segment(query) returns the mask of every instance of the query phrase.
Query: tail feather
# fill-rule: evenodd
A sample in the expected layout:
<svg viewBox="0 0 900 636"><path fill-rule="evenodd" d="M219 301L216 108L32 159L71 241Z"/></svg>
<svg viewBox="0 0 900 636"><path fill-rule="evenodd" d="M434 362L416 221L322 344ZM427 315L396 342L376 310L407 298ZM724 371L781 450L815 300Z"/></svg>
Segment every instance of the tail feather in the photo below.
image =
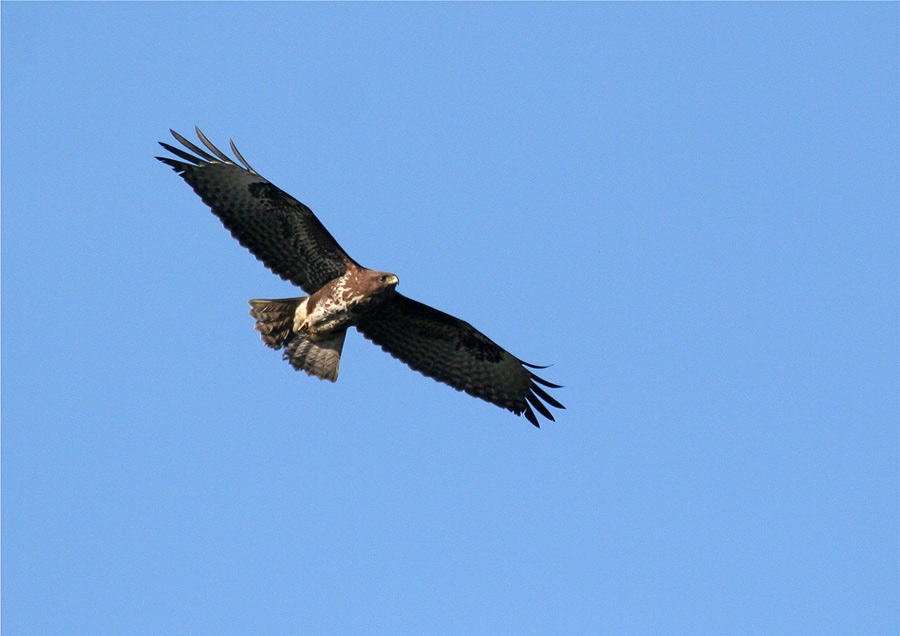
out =
<svg viewBox="0 0 900 636"><path fill-rule="evenodd" d="M269 347L277 350L284 348L283 358L291 364L295 370L303 370L310 375L333 382L337 379L342 348L346 334L346 329L326 339L308 340L305 335L294 331L305 318L305 297L295 298L270 300L260 299L250 300L251 308L250 315L257 320L255 328L261 335L263 342ZM298 308L300 316L298 321Z"/></svg>
<svg viewBox="0 0 900 636"><path fill-rule="evenodd" d="M332 381L336 381L339 369L341 351L346 334L346 330L342 330L331 338L311 341L297 335L293 336L287 343L283 358L289 362L296 370L304 370L307 374Z"/></svg>
<svg viewBox="0 0 900 636"><path fill-rule="evenodd" d="M260 334L266 345L274 349L281 349L292 334L295 316L297 308L306 298L296 298L269 300L250 300L251 308L250 315L257 320L255 328Z"/></svg>

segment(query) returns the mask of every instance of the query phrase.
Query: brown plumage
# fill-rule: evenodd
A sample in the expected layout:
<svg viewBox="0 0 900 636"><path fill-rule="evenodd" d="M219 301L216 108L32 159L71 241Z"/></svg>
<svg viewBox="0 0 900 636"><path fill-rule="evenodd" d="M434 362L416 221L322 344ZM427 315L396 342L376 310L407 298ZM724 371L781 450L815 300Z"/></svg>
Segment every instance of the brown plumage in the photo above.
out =
<svg viewBox="0 0 900 636"><path fill-rule="evenodd" d="M547 407L565 408L541 387L560 388L536 376L530 369L543 368L520 361L464 321L401 295L394 290L399 281L395 275L364 268L347 255L310 209L266 180L250 167L231 141L231 148L241 166L215 147L196 129L204 150L173 131L170 132L188 151L160 142L174 157L156 157L182 176L237 240L280 277L302 288L310 296L286 299L250 301L252 314L264 343L275 350L284 349L283 357L296 369L333 382L337 378L341 352L347 329L353 325L368 339L418 372L527 418L534 426L540 426L534 410L551 420L555 419Z"/></svg>

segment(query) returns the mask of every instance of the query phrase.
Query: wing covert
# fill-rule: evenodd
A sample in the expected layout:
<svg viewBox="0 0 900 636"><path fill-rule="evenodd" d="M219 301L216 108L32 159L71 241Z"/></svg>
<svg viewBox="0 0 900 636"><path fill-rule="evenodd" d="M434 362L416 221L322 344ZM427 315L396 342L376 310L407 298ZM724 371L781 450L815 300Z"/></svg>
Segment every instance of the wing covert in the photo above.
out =
<svg viewBox="0 0 900 636"><path fill-rule="evenodd" d="M173 135L188 151L160 142L161 146L178 158L155 157L174 169L189 184L236 239L273 272L311 294L331 280L344 274L349 264L355 264L309 208L265 179L249 166L231 141L230 146L241 166L210 143L200 131L195 129L206 150L202 149L172 130Z"/></svg>

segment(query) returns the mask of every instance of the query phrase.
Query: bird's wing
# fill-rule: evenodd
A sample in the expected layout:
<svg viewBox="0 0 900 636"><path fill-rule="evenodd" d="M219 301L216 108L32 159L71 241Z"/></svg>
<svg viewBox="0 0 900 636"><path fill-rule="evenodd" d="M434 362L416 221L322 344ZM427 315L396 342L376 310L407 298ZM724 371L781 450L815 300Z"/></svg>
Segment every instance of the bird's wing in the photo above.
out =
<svg viewBox="0 0 900 636"><path fill-rule="evenodd" d="M364 315L356 326L365 337L415 370L427 376L520 415L524 415L535 427L539 425L534 409L552 421L554 418L544 402L556 408L565 408L540 387L561 388L536 376L529 369L542 368L522 362L499 346L466 322L423 304L395 293L393 297Z"/></svg>
<svg viewBox="0 0 900 636"><path fill-rule="evenodd" d="M312 294L330 280L345 274L349 264L354 263L309 208L266 180L253 170L231 142L231 148L241 166L211 144L200 131L195 129L206 150L199 147L172 130L173 135L189 152L162 142L161 146L178 158L156 157L181 175L239 242L275 273Z"/></svg>

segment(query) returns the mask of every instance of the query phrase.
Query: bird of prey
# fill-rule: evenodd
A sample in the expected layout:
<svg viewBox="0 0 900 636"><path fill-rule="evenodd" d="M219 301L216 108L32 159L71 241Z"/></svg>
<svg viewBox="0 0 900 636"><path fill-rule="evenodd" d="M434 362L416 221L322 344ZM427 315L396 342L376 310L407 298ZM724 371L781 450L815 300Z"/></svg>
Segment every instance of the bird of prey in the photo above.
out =
<svg viewBox="0 0 900 636"><path fill-rule="evenodd" d="M159 142L173 157L157 157L186 181L237 240L275 274L301 288L309 296L274 300L250 300L251 314L266 346L283 351L283 358L295 368L322 379L336 381L346 330L352 326L382 349L420 373L526 418L536 427L540 426L534 411L553 421L548 405L562 409L562 405L541 387L561 388L535 375L530 369L546 368L522 362L464 321L399 294L395 289L399 281L397 275L363 268L345 252L309 208L259 175L246 161L231 140L230 145L237 162L211 144L199 129L195 130L205 149L170 131L184 149Z"/></svg>

